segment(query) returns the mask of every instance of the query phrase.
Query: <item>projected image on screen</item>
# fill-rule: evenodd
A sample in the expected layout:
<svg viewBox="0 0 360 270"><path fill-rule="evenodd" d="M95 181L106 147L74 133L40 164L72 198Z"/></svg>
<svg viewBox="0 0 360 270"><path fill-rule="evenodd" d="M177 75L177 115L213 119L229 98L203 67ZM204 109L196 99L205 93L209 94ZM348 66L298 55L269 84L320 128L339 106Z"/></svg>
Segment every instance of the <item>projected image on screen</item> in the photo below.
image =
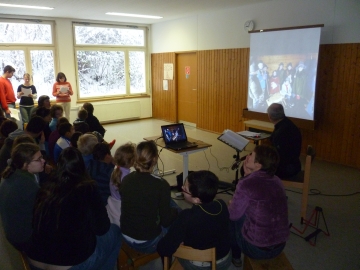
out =
<svg viewBox="0 0 360 270"><path fill-rule="evenodd" d="M303 29L257 33L251 34L250 58L248 90L248 100L247 105L249 110L253 111L266 113L268 106L274 103L280 103L284 106L286 115L292 117L310 120L314 119L315 92L316 74L318 59L318 53L320 33L319 27L310 29Z"/></svg>

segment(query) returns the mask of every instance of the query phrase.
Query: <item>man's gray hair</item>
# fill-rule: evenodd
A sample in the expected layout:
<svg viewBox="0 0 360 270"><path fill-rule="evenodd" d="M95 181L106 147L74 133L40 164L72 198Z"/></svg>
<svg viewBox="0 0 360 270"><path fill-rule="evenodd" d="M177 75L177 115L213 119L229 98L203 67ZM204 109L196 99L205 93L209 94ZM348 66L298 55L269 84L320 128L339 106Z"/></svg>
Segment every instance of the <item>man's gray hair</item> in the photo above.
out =
<svg viewBox="0 0 360 270"><path fill-rule="evenodd" d="M275 121L282 120L284 118L285 118L284 108L283 108L282 104L274 103L270 105L267 110L268 115L271 120L277 122Z"/></svg>

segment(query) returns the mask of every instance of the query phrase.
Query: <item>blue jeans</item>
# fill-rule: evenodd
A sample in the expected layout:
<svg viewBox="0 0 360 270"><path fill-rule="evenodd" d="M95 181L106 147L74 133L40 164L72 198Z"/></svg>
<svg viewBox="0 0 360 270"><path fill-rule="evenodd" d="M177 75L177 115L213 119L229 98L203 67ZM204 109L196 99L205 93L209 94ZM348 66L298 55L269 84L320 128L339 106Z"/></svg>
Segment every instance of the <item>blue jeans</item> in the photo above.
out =
<svg viewBox="0 0 360 270"><path fill-rule="evenodd" d="M119 227L115 224L111 224L109 231L105 234L101 236L97 236L97 244L94 253L85 261L80 264L74 266L69 269L71 270L94 270L98 269L105 270L113 270L115 266L120 249L121 245L121 232Z"/></svg>
<svg viewBox="0 0 360 270"><path fill-rule="evenodd" d="M143 243L137 243L131 242L127 240L124 237L123 239L130 247L138 251L143 253L150 254L156 252L158 243L166 234L168 230L168 228L163 228L162 226L162 230L160 234L155 238L151 240L149 240Z"/></svg>
<svg viewBox="0 0 360 270"><path fill-rule="evenodd" d="M265 248L261 248L254 245L245 240L243 236L241 231L246 218L244 214L239 220L235 221L230 221L230 231L231 241L232 257L235 259L241 259L241 251L247 256L253 259L269 259L273 258L277 256L281 253L285 246L285 244L272 246Z"/></svg>
<svg viewBox="0 0 360 270"><path fill-rule="evenodd" d="M8 103L7 106L8 104L8 108L16 108L15 103L16 102L12 103ZM10 114L5 113L5 117L8 118L12 117L11 116Z"/></svg>
<svg viewBox="0 0 360 270"><path fill-rule="evenodd" d="M149 240L143 243L137 243L131 242L124 238L123 239L130 247L140 252L150 254L156 252L158 243L166 234L170 226L167 228L162 227L162 230L160 234L155 238L151 240ZM176 209L178 213L182 211L182 210L172 198L170 201L170 205L171 207Z"/></svg>
<svg viewBox="0 0 360 270"><path fill-rule="evenodd" d="M32 108L33 110L33 106L30 107L20 106L20 111L23 123L28 123L30 119Z"/></svg>
<svg viewBox="0 0 360 270"><path fill-rule="evenodd" d="M119 227L115 224L111 224L110 228L107 233L101 236L96 236L97 242L95 250L91 256L87 260L77 265L73 266L68 270L113 270L115 266L120 249L121 245L121 232ZM30 270L43 270L41 269L30 264Z"/></svg>

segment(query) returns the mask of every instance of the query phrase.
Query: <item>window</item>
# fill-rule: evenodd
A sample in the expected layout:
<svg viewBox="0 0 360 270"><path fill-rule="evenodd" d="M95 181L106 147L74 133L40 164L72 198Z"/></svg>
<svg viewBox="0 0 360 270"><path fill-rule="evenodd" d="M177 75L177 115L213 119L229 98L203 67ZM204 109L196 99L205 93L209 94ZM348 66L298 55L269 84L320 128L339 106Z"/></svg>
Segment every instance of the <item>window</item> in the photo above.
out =
<svg viewBox="0 0 360 270"><path fill-rule="evenodd" d="M78 79L79 99L97 98L134 95L146 93L146 65L147 67L145 39L146 41L145 28L132 28L112 26L88 25L80 25L74 22L74 29L76 58Z"/></svg>
<svg viewBox="0 0 360 270"><path fill-rule="evenodd" d="M0 62L1 74L4 67L7 65L13 66L16 70L11 80L16 95L18 86L23 83L23 74L28 73L32 75L33 84L37 90L38 96L43 95L49 95L51 98L52 86L55 81L54 61L53 28L52 24L40 22L34 23L10 22L2 21L0 24Z"/></svg>

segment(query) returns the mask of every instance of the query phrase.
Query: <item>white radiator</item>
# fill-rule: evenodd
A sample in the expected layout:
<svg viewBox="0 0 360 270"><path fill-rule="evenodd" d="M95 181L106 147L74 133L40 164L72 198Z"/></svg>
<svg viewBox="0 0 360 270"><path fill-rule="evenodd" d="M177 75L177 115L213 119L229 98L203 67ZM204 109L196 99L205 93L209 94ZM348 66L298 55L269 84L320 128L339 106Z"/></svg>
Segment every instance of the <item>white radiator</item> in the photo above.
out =
<svg viewBox="0 0 360 270"><path fill-rule="evenodd" d="M139 119L141 115L141 110L140 101L131 101L129 102L115 103L101 104L97 104L93 103L94 109L94 115L98 118L101 123L107 123L135 119Z"/></svg>

